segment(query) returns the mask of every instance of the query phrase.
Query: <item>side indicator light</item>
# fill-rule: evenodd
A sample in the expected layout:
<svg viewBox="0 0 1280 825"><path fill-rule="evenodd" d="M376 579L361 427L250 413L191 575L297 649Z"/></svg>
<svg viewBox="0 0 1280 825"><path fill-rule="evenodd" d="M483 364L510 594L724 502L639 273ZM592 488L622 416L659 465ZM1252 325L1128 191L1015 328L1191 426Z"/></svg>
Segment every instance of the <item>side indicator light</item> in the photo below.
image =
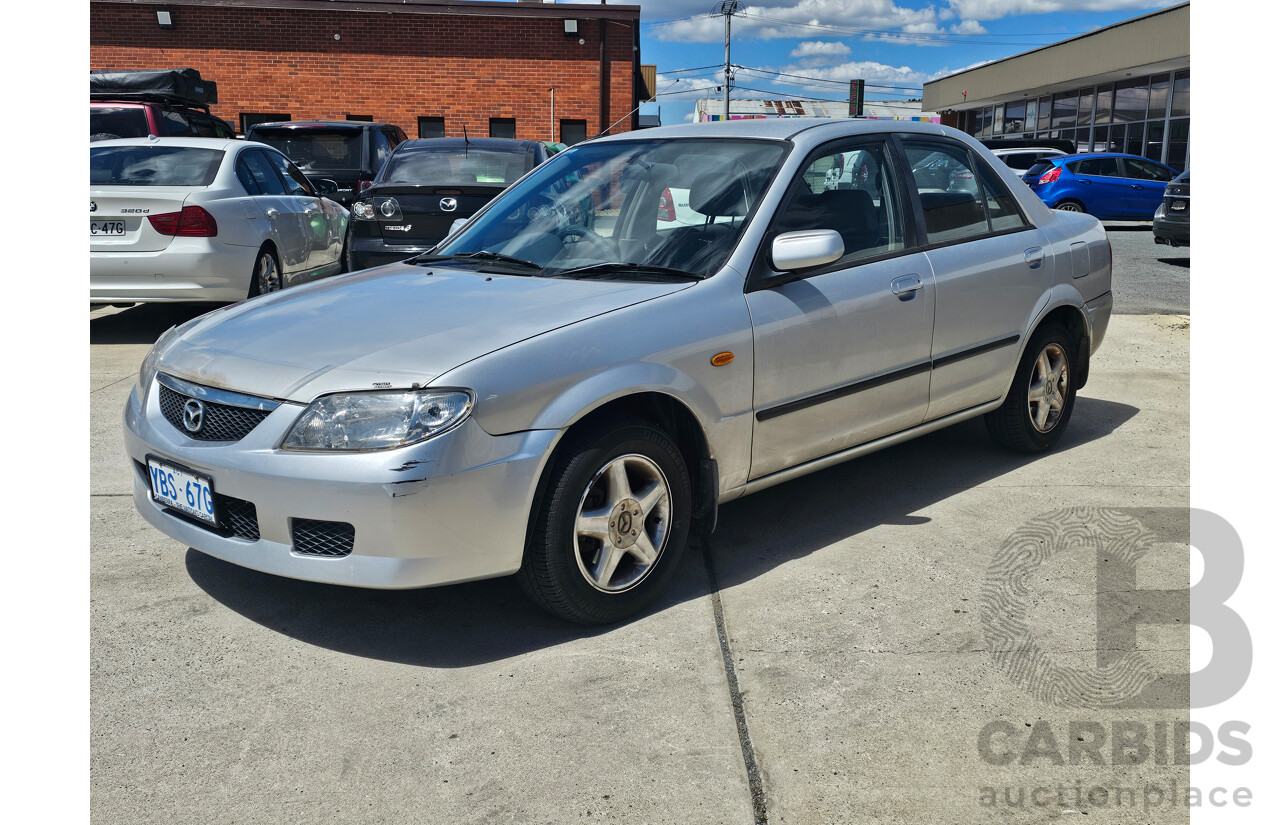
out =
<svg viewBox="0 0 1280 825"><path fill-rule="evenodd" d="M727 365L733 361L735 356L732 352L721 352L711 358L711 364L718 367Z"/></svg>

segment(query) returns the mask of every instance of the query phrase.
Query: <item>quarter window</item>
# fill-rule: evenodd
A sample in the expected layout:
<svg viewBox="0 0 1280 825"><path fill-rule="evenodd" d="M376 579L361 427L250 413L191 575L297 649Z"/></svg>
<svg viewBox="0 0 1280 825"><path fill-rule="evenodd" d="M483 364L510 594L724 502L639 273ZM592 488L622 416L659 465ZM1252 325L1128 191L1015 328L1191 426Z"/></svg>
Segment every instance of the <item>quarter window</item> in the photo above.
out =
<svg viewBox="0 0 1280 825"><path fill-rule="evenodd" d="M883 142L853 148L846 146L818 157L807 166L787 205L778 215L773 226L773 234L810 229L828 229L838 231L844 243L842 264L904 249L902 216L892 168Z"/></svg>

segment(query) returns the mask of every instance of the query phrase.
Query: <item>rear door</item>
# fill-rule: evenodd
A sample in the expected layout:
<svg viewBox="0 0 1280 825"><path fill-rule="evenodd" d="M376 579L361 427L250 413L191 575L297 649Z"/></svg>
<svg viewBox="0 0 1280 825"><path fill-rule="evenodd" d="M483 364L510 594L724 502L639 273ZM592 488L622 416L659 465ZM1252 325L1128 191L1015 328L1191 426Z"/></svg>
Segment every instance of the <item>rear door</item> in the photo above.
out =
<svg viewBox="0 0 1280 825"><path fill-rule="evenodd" d="M1160 164L1144 159L1126 157L1122 159L1125 175L1124 183L1128 185L1128 196L1127 210L1134 220L1152 220L1155 212L1162 200L1165 187L1176 173Z"/></svg>
<svg viewBox="0 0 1280 825"><path fill-rule="evenodd" d="M1018 357L1022 329L1050 282L1052 265L1045 236L1028 221L997 175L977 156L960 143L938 138L921 139L902 137L902 145L910 164L934 151L947 155L951 162L973 173L974 190L937 191L928 177L914 187L915 207L936 289L936 306L930 357L933 369L927 418L931 420L1001 398L1007 389Z"/></svg>
<svg viewBox="0 0 1280 825"><path fill-rule="evenodd" d="M1128 213L1130 197L1129 182L1122 177L1118 157L1093 157L1067 163L1067 170L1073 174L1085 201L1086 210L1100 218L1122 217Z"/></svg>

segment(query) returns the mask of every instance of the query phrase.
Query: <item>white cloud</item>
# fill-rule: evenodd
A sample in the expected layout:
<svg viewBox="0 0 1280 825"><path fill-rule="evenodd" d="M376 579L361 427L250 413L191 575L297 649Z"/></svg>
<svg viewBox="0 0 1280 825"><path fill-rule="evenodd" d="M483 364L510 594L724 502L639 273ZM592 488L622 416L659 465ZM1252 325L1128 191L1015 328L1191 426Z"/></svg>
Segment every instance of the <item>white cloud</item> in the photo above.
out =
<svg viewBox="0 0 1280 825"><path fill-rule="evenodd" d="M789 53L790 57L807 61L812 60L828 61L832 58L836 58L849 55L851 51L847 45L841 42L807 41L801 43Z"/></svg>
<svg viewBox="0 0 1280 825"><path fill-rule="evenodd" d="M836 26L860 29L896 29L919 24L934 24L937 19L937 9L932 5L919 9L901 7L889 0L801 0L793 5L744 5L732 21L733 37L764 39L791 39L805 36L806 26ZM706 14L709 10L704 3L689 14L704 14L691 20L653 27L651 31L657 39L687 42L715 42L724 38L724 21L722 16ZM821 28L808 28L807 32L815 35L821 32ZM666 2L665 7L671 8L677 4Z"/></svg>
<svg viewBox="0 0 1280 825"><path fill-rule="evenodd" d="M1115 11L1130 9L1140 10L1172 5L1183 0L947 0L948 5L953 12L965 21L992 20L1007 16L1059 12Z"/></svg>

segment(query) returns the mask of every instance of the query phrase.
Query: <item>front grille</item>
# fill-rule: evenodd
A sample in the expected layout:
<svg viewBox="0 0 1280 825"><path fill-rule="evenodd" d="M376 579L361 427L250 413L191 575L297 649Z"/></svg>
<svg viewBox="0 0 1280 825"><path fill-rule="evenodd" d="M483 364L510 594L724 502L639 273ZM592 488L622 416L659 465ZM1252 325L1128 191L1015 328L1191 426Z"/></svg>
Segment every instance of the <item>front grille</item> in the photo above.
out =
<svg viewBox="0 0 1280 825"><path fill-rule="evenodd" d="M299 554L330 557L348 556L352 551L354 542L354 528L350 523L294 518L291 521L294 552Z"/></svg>
<svg viewBox="0 0 1280 825"><path fill-rule="evenodd" d="M183 416L185 403L192 397L175 391L164 385L160 385L160 405L163 416L174 427L190 438L208 441L236 441L244 437L269 415L270 411L233 406L206 401L202 401L204 408L202 424L198 432L190 432L184 425Z"/></svg>

